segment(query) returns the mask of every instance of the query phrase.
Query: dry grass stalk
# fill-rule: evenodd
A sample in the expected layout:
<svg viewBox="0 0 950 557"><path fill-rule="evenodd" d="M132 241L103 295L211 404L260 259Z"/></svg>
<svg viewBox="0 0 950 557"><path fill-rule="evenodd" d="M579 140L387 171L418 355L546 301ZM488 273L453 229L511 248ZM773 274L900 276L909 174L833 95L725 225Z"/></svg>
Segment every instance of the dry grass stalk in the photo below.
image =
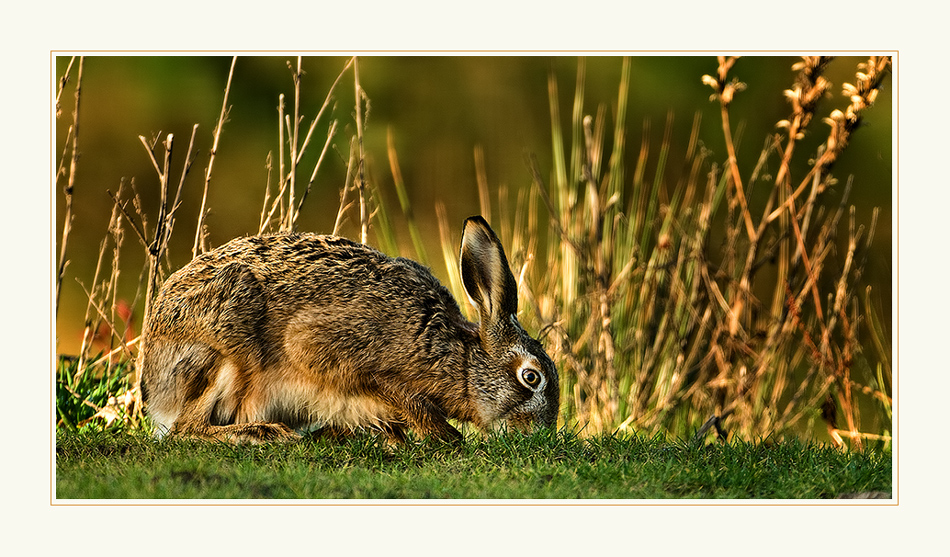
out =
<svg viewBox="0 0 950 557"><path fill-rule="evenodd" d="M711 86L715 92L714 97L720 102L723 131L726 143L730 173L736 196L741 207L743 220L749 237L753 238L755 233L745 194L745 190L739 171L734 138L730 125L728 108L736 93L745 89L746 85L734 79L727 82L728 73L739 57L718 56L719 64L716 78L707 75L703 75L703 82ZM733 329L736 324L732 324Z"/></svg>
<svg viewBox="0 0 950 557"><path fill-rule="evenodd" d="M844 210L850 183L846 188L837 211L819 231L811 247L806 246L809 220L820 196L833 179L825 172L837 155L828 155L833 146L829 142L797 192L790 192L788 181L788 165L795 145L811 118L818 100L830 85L819 73L829 60L819 58L807 58L795 66L800 72L796 87L785 94L793 106L792 118L779 123L779 127L788 130L780 169L763 218L751 242L748 259L742 275L743 287L750 282L755 270L754 260L768 227L777 216L776 212L769 213L771 204L784 191L788 197L778 211L787 210L786 226L791 228L795 247L790 266L781 268L783 278L795 276L800 268L805 279L798 294L789 294L795 303L794 307L799 307L806 292L811 294L815 317L814 324L821 342L817 345L809 339L811 335L796 312L791 312L810 349L813 365L826 371L828 379L838 385L838 405L848 424L856 447L860 447L860 438L857 434L857 408L851 396L849 376L853 363L852 352L858 345L851 325L842 310L850 297L851 287L860 275L860 268L851 274L853 258L861 233L855 233L852 221L849 245L842 272L835 290L833 306L826 313L819 292L819 278L832 243L830 239ZM788 335L789 328L780 324L772 325L766 345L770 349L795 340ZM806 183L812 184L812 192L802 208L797 208L793 202ZM831 338L840 315L842 320L840 350L832 350ZM761 382L772 358L759 361L754 377ZM872 59L867 65L883 70L887 64ZM879 88L881 75L877 74L862 83L874 82ZM861 109L867 106L859 98L852 103ZM777 391L784 390L784 382L775 382ZM780 396L774 391L769 400L777 402ZM863 99L872 96L865 85ZM820 387L814 397L822 396ZM773 311L773 318L780 317Z"/></svg>
<svg viewBox="0 0 950 557"><path fill-rule="evenodd" d="M268 154L267 163L268 175L258 232L260 234L274 229L285 232L296 230L298 218L313 185L338 128L338 123L335 119L330 122L323 147L303 191L298 187L297 172L304 156L313 139L318 124L322 119L333 98L333 94L342 77L355 63L355 58L350 58L337 76L330 88L323 103L315 116L308 125L306 134L302 134L300 128L304 118L301 114L301 84L305 73L302 68L302 57L297 57L296 68L288 62L288 67L291 71L294 87L294 98L293 115L285 114L285 95L280 94L278 101L278 190L272 199L270 195L270 175L272 168L272 155Z"/></svg>
<svg viewBox="0 0 950 557"><path fill-rule="evenodd" d="M78 373L82 373L84 369L84 364L88 357L88 352L99 325L99 321L93 322L91 315L91 311L95 306L94 297L87 294L87 305L84 318L84 328L79 358ZM98 283L106 247L106 241L104 238L100 243L99 253L92 283L95 287ZM86 290L84 285L80 282L80 285ZM102 311L98 313L102 316Z"/></svg>
<svg viewBox="0 0 950 557"><path fill-rule="evenodd" d="M134 344L130 306L117 298L120 256L123 237L120 208L114 204L108 227L108 233L112 237L113 255L110 275L107 279L99 280L108 243L108 238L102 238L91 290L77 277L76 281L87 295L87 304L83 336L74 381L90 367L94 368L106 363L106 373L110 373L117 353L122 352L130 361L133 357L130 347ZM91 350L96 346L103 347L109 351L106 357L101 358L90 366L87 363ZM118 327L116 318L117 310L121 306L123 328ZM120 183L119 195L121 195L124 183ZM89 315L94 308L95 320ZM119 346L112 349L117 341Z"/></svg>
<svg viewBox="0 0 950 557"><path fill-rule="evenodd" d="M523 270L525 299L533 310L524 319L550 338L564 376L564 410L591 434L618 427L650 432L681 431L691 426L751 437L785 432L813 417L831 392L838 415L845 420L849 439L863 440L853 388L852 370L860 350L855 330L862 319L852 294L871 240L854 227L840 268L834 264L837 224L847 210L848 184L837 207L826 207L822 195L833 180L826 168L808 173L809 195L796 204L790 173L798 139L806 132L829 85L822 74L829 58L805 58L793 68L799 75L786 95L793 112L779 127L787 135L768 139L747 182L740 175L728 108L743 85L730 76L737 59L721 57L716 77L704 76L721 108L727 151L724 170L707 160L709 153L697 145L700 118L695 119L680 179L666 200L665 171L671 140L669 119L659 151L652 154L647 124L630 185L624 184L620 157L623 147L626 72L621 79L611 156L604 157L604 110L583 117L583 86L578 83L573 114L575 142L568 157L561 144L556 80L549 80L554 156L549 189L533 156L528 166L555 239L546 256L529 252L511 262ZM856 88L861 99L872 100L882 74L869 71ZM772 187L756 192L766 203L757 223L749 209L753 187L767 180ZM724 210L726 228L720 254L708 240ZM526 266L531 257L542 257L549 264L538 274ZM756 275L772 261L776 262L766 285ZM779 171L774 179L762 171L777 156ZM652 159L656 168L651 182L644 171ZM886 394L872 388L874 399L887 400ZM831 273L837 273L830 291L824 289ZM884 68L882 61L869 61L866 67ZM580 61L577 79L584 79L584 61ZM855 113L867 105L854 99ZM533 211L521 204L515 215ZM527 243L515 233L518 245Z"/></svg>
<svg viewBox="0 0 950 557"><path fill-rule="evenodd" d="M136 209L142 224L141 228L136 227L135 222L120 202L118 197L113 196L116 205L128 219L146 252L147 268L144 310L142 320L143 326L148 322L150 310L162 281L161 261L166 256L169 242L174 228L174 216L180 204L179 199L183 184L193 162L193 151L197 125L194 125L179 182L179 188L169 208L168 193L171 162L174 144L174 134L168 134L162 144L164 150L161 166L158 161L155 150L158 143L157 137L150 143L142 136L138 137L145 148L159 179L159 190L160 198L155 228L151 238L147 240L147 223L140 204L136 202ZM138 420L141 416L142 405L141 392L141 361L137 361L133 384L133 419ZM144 351L139 350L139 359Z"/></svg>
<svg viewBox="0 0 950 557"><path fill-rule="evenodd" d="M445 206L442 202L437 202L435 206L437 220L440 236L443 259L450 281L450 287L457 300L466 300L469 298L463 294L464 292L457 260L457 255L455 246L456 241L453 237L449 223ZM473 317L472 309L469 304L462 303L461 305L463 310L469 318Z"/></svg>
<svg viewBox="0 0 950 557"><path fill-rule="evenodd" d="M387 153L391 171L400 205L407 222L417 261L428 266L428 256L419 230L402 175L395 146L394 134L390 127L387 131ZM490 221L486 215L486 220Z"/></svg>
<svg viewBox="0 0 950 557"><path fill-rule="evenodd" d="M221 133L229 111L228 99L237 58L233 55L221 109L213 134L213 142L209 157L208 165L206 169L201 204L198 214L194 244L192 250L192 259L207 250L206 240L207 234L203 223L206 213L207 196L211 179L215 159L218 149Z"/></svg>
<svg viewBox="0 0 950 557"><path fill-rule="evenodd" d="M792 113L778 125L783 134L769 139L745 183L739 173L728 109L741 85L730 77L737 59L720 57L717 77L705 77L720 105L727 150L724 168L709 161L710 153L697 145L700 120L695 118L681 177L668 193L667 166L672 138L672 117L668 118L659 149L653 148L648 124L631 178L624 178L625 118L631 62L624 61L611 137L605 104L585 115L584 96L585 63L578 64L569 155L565 153L554 76L549 80L554 164L547 182L534 156L528 160L536 195L521 189L514 208L509 207L507 189L499 190L497 218L522 295L522 323L545 337L562 372L562 414L591 434L618 428L650 433L699 430L749 438L782 433L815 417L824 418L831 438L855 447L864 441L890 438L863 431L857 397L869 396L889 410L890 365L887 336L865 292L863 307L854 295L874 229L874 220L865 234L850 211L848 243L842 259L836 253L838 223L848 209L849 181L836 207L823 198L834 179L828 171L881 86L890 60L870 59L847 91L852 105L829 120L837 122L810 170L795 189L791 171L799 140L808 129L830 84L822 77L827 58L805 58L794 67L798 77L787 94ZM279 104L279 192L271 199L269 175L259 228L292 229L336 128L334 121L306 190L298 199L295 173L324 109L301 135L299 110L301 63L299 58L294 75L296 105L289 116ZM378 240L393 247L391 225L377 189L369 189L362 140L369 100L360 86L358 59L351 58L334 84L353 66L357 128L353 137L334 232L339 233L350 207L360 203L360 237L365 243L372 218L376 220ZM149 148L162 188L160 213L152 241L146 241L148 226L137 195L132 200L139 214L140 227L116 197L116 205L150 253L149 283L168 239L178 198L166 209L171 141L169 137L163 165ZM454 293L464 300L456 262L456 243L443 204L435 205L444 261ZM881 359L874 376L860 378L858 328L866 322ZM390 133L387 140L390 167L418 256L422 251ZM475 150L480 205L485 213L491 210L483 152ZM755 187L766 202L757 224L748 210ZM772 261L777 261L765 286L757 275ZM774 180L762 172L776 158L779 170ZM548 226L548 246L538 242L539 228ZM723 242L709 241L724 220ZM102 291L108 296L115 274ZM96 313L108 314L97 301Z"/></svg>
<svg viewBox="0 0 950 557"><path fill-rule="evenodd" d="M367 100L366 109L367 116L369 110L368 99L361 87L359 77L359 66L358 57L353 57L354 79L356 126L358 149L357 189L359 194L360 212L360 242L366 244L368 240L368 230L370 217L366 202L365 159L363 137L364 122L363 101Z"/></svg>
<svg viewBox="0 0 950 557"><path fill-rule="evenodd" d="M356 186L351 186L353 175L353 169L356 164L357 156L357 152L356 137L351 137L346 177L340 193L340 203L332 234L340 235L345 216L353 202L348 202L348 192Z"/></svg>
<svg viewBox="0 0 950 557"><path fill-rule="evenodd" d="M830 168L845 148L851 135L858 127L863 111L872 105L876 98L891 65L890 57L881 57L871 56L867 62L859 65L856 75L856 85L844 84L842 94L847 97L851 102L844 112L835 110L823 121L832 128L823 148L811 170L782 205L770 214L766 220L770 222L779 216L784 210L794 211L794 202L812 181L814 176L821 176L822 172ZM821 192L828 184L827 180L822 180Z"/></svg>
<svg viewBox="0 0 950 557"><path fill-rule="evenodd" d="M67 136L67 145L71 138L69 171L66 183L63 190L65 199L64 223L56 278L55 311L58 315L61 287L68 261L66 257L68 241L73 219L72 208L74 190L79 157L79 122L83 61L83 56L79 58L74 96L73 123L69 129ZM68 80L75 57L73 57L60 80L56 101L56 118L60 117L60 97ZM64 171L64 165L66 154L65 146L57 174L57 182Z"/></svg>

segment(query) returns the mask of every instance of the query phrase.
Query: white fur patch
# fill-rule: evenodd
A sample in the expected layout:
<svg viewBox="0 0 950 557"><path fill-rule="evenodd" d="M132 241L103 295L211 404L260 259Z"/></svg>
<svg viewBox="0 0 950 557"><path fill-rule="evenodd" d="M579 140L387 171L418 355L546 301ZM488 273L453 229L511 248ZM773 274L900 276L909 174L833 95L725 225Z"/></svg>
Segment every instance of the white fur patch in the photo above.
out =
<svg viewBox="0 0 950 557"><path fill-rule="evenodd" d="M179 412L162 412L154 408L149 408L149 416L155 424L155 428L153 434L157 439L161 439L166 435L177 418L178 418Z"/></svg>
<svg viewBox="0 0 950 557"><path fill-rule="evenodd" d="M213 408L218 407L218 414L229 415L234 413L239 402L236 390L240 369L235 363L229 360L224 360L219 368L212 387L203 397L205 406L203 410L205 414L210 416Z"/></svg>
<svg viewBox="0 0 950 557"><path fill-rule="evenodd" d="M351 428L357 428L380 425L389 421L393 418L387 405L369 396L357 395L344 395L333 389L303 381L281 381L269 386L267 390L267 403L262 410L264 415L259 418L266 422L275 414L283 414L289 412L297 416L301 423L292 425L299 429L310 429L327 425Z"/></svg>

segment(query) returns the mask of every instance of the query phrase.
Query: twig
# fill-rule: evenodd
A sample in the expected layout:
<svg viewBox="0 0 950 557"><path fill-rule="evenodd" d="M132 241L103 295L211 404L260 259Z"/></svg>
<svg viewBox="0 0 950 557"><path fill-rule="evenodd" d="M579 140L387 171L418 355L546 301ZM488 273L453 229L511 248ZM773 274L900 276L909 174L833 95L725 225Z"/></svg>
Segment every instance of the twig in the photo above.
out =
<svg viewBox="0 0 950 557"><path fill-rule="evenodd" d="M265 218L267 211L268 204L270 200L270 180L273 169L272 152L268 152L265 162L266 175L265 184L265 194L260 217L258 235L263 234L265 227Z"/></svg>
<svg viewBox="0 0 950 557"><path fill-rule="evenodd" d="M317 124L328 107L332 98L332 95L336 87L345 73L353 64L355 58L350 58L344 66L332 84L318 113L311 124L306 137L300 149L296 163L298 163L309 143L313 132Z"/></svg>
<svg viewBox="0 0 950 557"><path fill-rule="evenodd" d="M111 190L107 190L108 195L111 197L115 204L126 218L142 244L144 248L148 249L149 243L145 236L145 232L138 227L132 217L128 212L125 206L116 195L111 192ZM120 185L120 192L121 190L121 183Z"/></svg>
<svg viewBox="0 0 950 557"><path fill-rule="evenodd" d="M269 222L276 208L280 205L281 209L280 223L283 224L283 196L287 183L285 173L284 150L284 115L285 97L282 92L278 98L278 120L279 160L278 173L280 185L278 195L274 200L274 204L268 215L267 221Z"/></svg>
<svg viewBox="0 0 950 557"><path fill-rule="evenodd" d="M341 191L341 199L332 234L339 235L342 222L343 216L350 205L346 202L352 174L352 170L354 163L354 159L356 151L356 138L351 138L350 151L347 167L347 172L343 187Z"/></svg>
<svg viewBox="0 0 950 557"><path fill-rule="evenodd" d="M537 160L535 155L529 154L527 158L533 181L537 188L548 210L555 229L562 241L572 249L578 257L583 257L583 251L578 243L568 235L560 219L559 213L555 207L542 177Z"/></svg>
<svg viewBox="0 0 950 557"><path fill-rule="evenodd" d="M71 57L66 69L59 81L55 104L56 111L55 113L57 120L61 114L61 108L60 101L61 95L65 88L65 85L68 83L71 70L76 58L75 56Z"/></svg>
<svg viewBox="0 0 950 557"><path fill-rule="evenodd" d="M705 436L710 429L714 428L720 441L724 443L727 441L727 435L721 424L724 418L730 414L735 410L730 410L721 416L714 414L699 428L693 439L694 442L700 442Z"/></svg>
<svg viewBox="0 0 950 557"><path fill-rule="evenodd" d="M151 249L156 256L161 253L166 233L168 208L167 206L168 192L168 180L170 171L171 159L174 143L174 134L168 134L164 143L165 151L163 162L162 170L159 174L160 180L160 195L159 212L156 221L156 227L155 236Z"/></svg>
<svg viewBox="0 0 950 557"><path fill-rule="evenodd" d="M148 154L153 167L157 174L161 177L163 173L162 168L159 164L155 156L154 151L155 146L157 143L157 138L154 138L152 143L150 145L147 139L143 136L139 134L138 138L145 148Z"/></svg>
<svg viewBox="0 0 950 557"><path fill-rule="evenodd" d="M297 68L295 72L291 66L294 88L293 126L288 129L290 136L290 153L291 163L289 179L288 212L286 217L286 221L282 225L282 230L288 230L292 228L292 223L296 221L295 212L296 180L296 170L299 163L298 148L299 129L301 120L299 115L300 105L300 86L303 74L302 67L302 56L297 56ZM287 66L290 67L289 61Z"/></svg>
<svg viewBox="0 0 950 557"><path fill-rule="evenodd" d="M281 186L276 195L271 206L270 210L267 214L266 219L262 220L265 224L269 224L273 217L274 213L279 206L281 209L281 214L280 218L282 223L284 216L284 209L282 203L284 194L288 185L288 180L281 180Z"/></svg>
<svg viewBox="0 0 950 557"><path fill-rule="evenodd" d="M365 95L361 87L359 77L359 66L358 57L353 56L353 61L357 135L358 145L359 150L357 184L359 195L360 208L361 240L362 243L367 243L368 237L369 216L367 210L365 196L365 186L364 165L365 161L363 139L363 128L362 101Z"/></svg>
<svg viewBox="0 0 950 557"><path fill-rule="evenodd" d="M142 321L143 329L147 328L153 303L158 293L160 278L160 262L167 249L174 225L174 215L178 207L174 206L169 210L167 203L170 165L174 142L174 134L168 134L163 144L165 151L162 167L158 172L160 191L160 199L153 240L148 243L146 251L148 271L146 281L146 291ZM138 417L142 408L142 395L141 384L145 350L143 345L139 352L133 384L134 406ZM182 182L190 167L192 142L186 155L186 162L182 171ZM142 136L139 136L157 170L157 162L153 149L149 147ZM193 127L193 139L197 127Z"/></svg>
<svg viewBox="0 0 950 557"><path fill-rule="evenodd" d="M180 196L184 181L194 161L193 150L198 124L194 124L183 168L181 174L177 191L170 209L165 217L167 222L164 228L164 234L161 240L160 253L167 253L167 246L171 236L174 225L174 216L180 205ZM166 156L170 157L170 149Z"/></svg>
<svg viewBox="0 0 950 557"><path fill-rule="evenodd" d="M703 82L712 87L716 92L715 97L720 103L723 132L726 145L731 177L740 206L747 233L750 239L755 240L755 229L753 225L737 163L737 156L730 124L728 107L734 97L735 93L744 89L745 85L735 80L727 83L726 76L738 57L729 57L719 56L718 79L710 76L703 76Z"/></svg>
<svg viewBox="0 0 950 557"><path fill-rule="evenodd" d="M302 194L293 216L291 223L291 228L295 228L297 219L299 215L303 205L311 190L317 174L320 168L332 140L336 133L337 126L337 122L335 119L329 128L326 141L317 162L309 179L306 190Z"/></svg>
<svg viewBox="0 0 950 557"><path fill-rule="evenodd" d="M235 66L237 60L237 56L233 56L232 60L221 109L214 133L213 145L209 157L209 162L205 174L205 178L201 205L198 215L198 219L196 227L196 233L192 251L192 258L196 257L199 253L199 249L203 249L202 232L205 213L206 203L214 162L218 147L221 132L229 110L227 103Z"/></svg>
<svg viewBox="0 0 950 557"><path fill-rule="evenodd" d="M73 220L72 207L72 202L79 156L78 144L79 138L79 121L82 75L84 57L79 57L76 85L74 96L75 100L73 115L73 124L71 128L72 145L68 179L64 188L65 202L64 226L62 235L59 262L57 273L55 301L55 311L58 315L61 286L67 264L67 246ZM73 62L71 61L61 81L60 88L60 95ZM59 93L56 100L58 113L59 99Z"/></svg>
<svg viewBox="0 0 950 557"><path fill-rule="evenodd" d="M89 302L110 329L112 335L116 337L121 344L130 360L132 360L133 356L122 338L118 336L117 330L114 325L114 323L96 301L94 295L89 291L78 277L75 280L81 287L88 297Z"/></svg>
<svg viewBox="0 0 950 557"><path fill-rule="evenodd" d="M90 311L93 307L93 300L90 296L87 301L87 306L85 311L84 320L85 326L82 340L77 368L77 375L82 373L85 368L84 364L87 357L87 353L96 333L99 323L92 327L92 323L90 315ZM98 282L98 278L101 271L105 251L106 241L104 237L101 242L96 267L93 278L93 289ZM77 282L80 280L76 277Z"/></svg>
<svg viewBox="0 0 950 557"><path fill-rule="evenodd" d="M121 351L125 351L127 355L131 358L130 353L131 355L130 347L139 343L141 339L141 335L127 341L123 341L120 346L103 355L100 359L92 363L91 368L111 361L111 358Z"/></svg>
<svg viewBox="0 0 950 557"><path fill-rule="evenodd" d="M310 143L314 130L330 103L334 91L345 73L355 63L355 57L348 60L330 87L323 103L316 116L311 123L302 144L296 151L293 162L295 170ZM305 191L290 218L289 227L294 229L304 202L311 190L317 174L332 140L336 133L338 123L334 120L330 126L324 146L312 172ZM299 99L299 76L300 72L299 67L300 61L298 58L298 71L295 75L295 98ZM294 193L292 188L290 200L292 206ZM296 133L296 125L293 133Z"/></svg>
<svg viewBox="0 0 950 557"><path fill-rule="evenodd" d="M402 175L395 146L394 134L391 126L387 131L387 152L394 184L403 213L406 218L411 238L418 260L425 265L428 265L428 257L416 221L414 213L405 185ZM485 214L483 208L483 216L490 222Z"/></svg>

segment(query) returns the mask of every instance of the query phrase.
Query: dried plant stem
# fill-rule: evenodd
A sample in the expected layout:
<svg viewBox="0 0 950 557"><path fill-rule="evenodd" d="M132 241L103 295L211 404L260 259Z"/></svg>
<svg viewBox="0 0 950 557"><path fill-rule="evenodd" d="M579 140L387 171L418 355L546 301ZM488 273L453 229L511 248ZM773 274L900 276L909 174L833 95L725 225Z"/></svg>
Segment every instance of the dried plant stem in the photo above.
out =
<svg viewBox="0 0 950 557"><path fill-rule="evenodd" d="M737 81L727 82L728 73L739 57L732 57L718 56L718 62L717 77L704 76L703 81L714 88L720 106L723 131L726 146L731 178L740 207L748 238L754 238L755 229L748 207L743 184L738 167L738 160L731 129L728 108L736 93L744 89L745 85Z"/></svg>
<svg viewBox="0 0 950 557"><path fill-rule="evenodd" d="M725 138L731 177L735 190L735 194L739 202L746 231L750 238L755 238L755 228L753 224L744 191L744 188L738 166L736 151L734 144L729 118L728 105L721 102L722 125Z"/></svg>
<svg viewBox="0 0 950 557"><path fill-rule="evenodd" d="M295 165L299 164L300 160L309 144L312 136L317 124L330 104L333 93L345 73L355 63L355 57L348 60L330 87L323 103L317 114L311 123L305 138L294 161ZM326 141L308 182L307 187L302 196L295 210L290 224L292 228L296 228L296 222L304 202L306 198L309 194L325 155L336 132L338 125L336 119L331 124L328 132Z"/></svg>
<svg viewBox="0 0 950 557"><path fill-rule="evenodd" d="M403 213L406 218L411 238L418 261L428 266L428 258L422 238L417 225L414 213L401 172L395 145L394 136L391 127L387 131L387 152L396 191ZM488 219L483 209L482 216Z"/></svg>
<svg viewBox="0 0 950 557"><path fill-rule="evenodd" d="M797 140L804 136L804 131L813 118L818 103L831 84L821 75L824 68L834 57L819 56L817 57L803 57L802 62L796 63L792 68L800 70L794 86L790 89L785 91L785 96L792 103L793 111L789 119L779 122L778 127L787 129L787 141L778 172L775 179L777 185L785 183L789 173L789 167Z"/></svg>
<svg viewBox="0 0 950 557"><path fill-rule="evenodd" d="M221 109L213 135L213 142L209 157L209 162L205 174L201 205L199 210L194 243L192 250L192 258L196 257L206 249L205 243L204 224L208 191L221 134L229 109L227 102L237 59L235 55L232 59Z"/></svg>
<svg viewBox="0 0 950 557"><path fill-rule="evenodd" d="M451 288L456 298L460 300L468 300L469 298L465 295L462 283L457 259L457 255L454 248L455 242L452 237L445 206L442 202L437 202L435 207L440 236L443 259L450 281ZM468 304L463 304L463 309L470 317L472 314L472 307Z"/></svg>
<svg viewBox="0 0 950 557"><path fill-rule="evenodd" d="M146 251L148 267L146 282L146 292L143 316L143 323L146 328L149 321L152 304L156 296L160 280L160 263L165 236L167 206L166 205L169 168L173 145L173 134L168 134L164 144L165 150L164 165L159 169L153 148L149 146L144 137L138 136L145 147L158 173L160 184L160 198L159 209L154 236ZM141 383L145 351L143 346L139 353L133 385L133 390L135 394L134 406L137 413L141 415L142 405Z"/></svg>
<svg viewBox="0 0 950 557"><path fill-rule="evenodd" d="M813 166L799 185L786 199L782 205L769 214L766 220L770 222L779 216L782 211L794 211L794 201L811 183L814 176L819 175L833 164L847 145L851 135L857 128L864 111L874 103L891 63L890 57L871 57L867 62L859 65L859 70L865 70L856 73L856 85L844 84L842 93L852 101L845 111L835 110L824 121L832 128L823 150Z"/></svg>
<svg viewBox="0 0 950 557"><path fill-rule="evenodd" d="M283 179L280 183L280 188L272 202L270 209L263 221L263 225L261 231L269 226L268 225L273 218L275 212L279 207L281 210L281 214L279 218L282 223L284 220L284 206L282 202L289 182Z"/></svg>
<svg viewBox="0 0 950 557"><path fill-rule="evenodd" d="M356 126L358 146L358 159L357 186L359 194L360 212L360 222L361 230L360 241L365 244L368 240L369 216L366 201L364 166L365 161L363 137L364 121L363 111L362 107L365 94L361 88L359 76L359 64L358 57L353 56L354 77Z"/></svg>
<svg viewBox="0 0 950 557"><path fill-rule="evenodd" d="M481 216L486 219L487 222L491 223L491 207L490 198L488 192L488 182L485 162L484 149L480 146L475 146L474 153L476 180L479 194L480 212Z"/></svg>
<svg viewBox="0 0 950 557"><path fill-rule="evenodd" d="M168 205L168 191L171 161L174 143L174 135L169 133L163 143L164 151L163 161L160 167L154 151L155 143L150 145L143 136L138 136L149 156L158 175L160 199L155 228L151 241L146 241L145 235L144 214L139 213L143 223L142 232L138 235L146 246L147 271L146 280L146 290L142 322L144 330L148 325L151 309L161 283L161 276L160 262L166 254L169 242L174 226L174 215L178 208L178 193L170 209ZM144 347L140 347L133 384L133 416L135 420L141 417L142 406L141 382ZM192 152L197 125L194 125L179 184L179 192L192 163ZM123 209L123 214L128 215Z"/></svg>
<svg viewBox="0 0 950 557"><path fill-rule="evenodd" d="M123 349L130 360L133 358L129 345L118 335L114 320L109 316L105 310L96 300L96 296L94 292L90 292L81 281L77 278L77 282L85 292L91 306L95 309L98 314L100 319L106 323L110 330L112 335L116 336L120 343L120 349ZM78 373L85 369L86 366L80 366Z"/></svg>
<svg viewBox="0 0 950 557"><path fill-rule="evenodd" d="M272 152L268 152L265 162L266 173L264 199L262 204L262 208L259 223L258 234L262 234L265 228L267 209L270 202L270 191L271 177L273 169Z"/></svg>
<svg viewBox="0 0 950 557"><path fill-rule="evenodd" d="M107 289L107 293L111 291L111 320L110 329L114 336L122 343L126 338L130 332L131 320L131 314L125 322L124 330L120 334L114 326L116 310L118 302L118 280L120 272L120 256L122 244L124 236L122 225L121 213L116 206L113 206L109 226L109 231L113 239L113 250L112 271ZM125 355L131 360L133 355L128 350ZM108 362L108 368L111 372L112 362L111 358Z"/></svg>
<svg viewBox="0 0 950 557"><path fill-rule="evenodd" d="M79 157L78 143L79 139L79 122L82 76L84 58L79 56L79 60L74 97L75 101L73 113L73 124L70 129L72 142L68 179L64 187L65 205L64 222L57 273L55 299L55 311L58 315L59 304L62 282L67 264L67 248L69 235L71 231L73 218L72 210L73 196ZM59 99L73 63L74 57L71 61L60 83L60 90L57 96L57 108L59 104Z"/></svg>
<svg viewBox="0 0 950 557"><path fill-rule="evenodd" d="M198 124L194 124L190 138L185 162L183 170L180 175L179 181L175 196L171 204L171 211L169 215L170 220L181 204L181 193L183 189L185 179L194 161L192 154L194 151L194 144L198 128ZM168 225L167 235L170 237L172 226ZM165 242L169 240L166 237Z"/></svg>
<svg viewBox="0 0 950 557"><path fill-rule="evenodd" d="M120 353L124 353L130 360L135 360L130 349L140 343L141 335L139 335L127 340L123 340L118 347L103 355L97 360L92 363L90 367L95 367L112 361L114 357Z"/></svg>
<svg viewBox="0 0 950 557"><path fill-rule="evenodd" d="M351 187L351 183L355 161L357 155L356 138L351 138L346 177L341 192L341 199L332 234L337 236L340 232L344 216L350 205L347 201L347 194Z"/></svg>
<svg viewBox="0 0 950 557"><path fill-rule="evenodd" d="M276 195L271 199L269 187L270 172L272 167L272 155L268 154L268 184L262 209L258 232L262 234L273 226L272 220L279 209L276 225L278 230L288 232L296 229L298 220L303 206L312 189L318 173L338 129L338 123L335 119L330 123L323 147L305 188L302 192L298 192L297 172L304 155L312 140L317 126L331 103L333 93L345 73L354 63L354 59L350 58L337 76L330 88L317 114L310 123L305 134L300 133L304 118L301 114L302 77L306 74L302 69L302 57L298 57L296 67L287 62L292 74L294 86L294 105L292 109L293 114L285 114L285 94L279 94L278 111L278 190Z"/></svg>
<svg viewBox="0 0 950 557"><path fill-rule="evenodd" d="M717 92L716 96L720 105L722 127L727 153L727 162L729 169L729 174L739 206L746 233L752 245L756 244L759 236L753 223L745 195L745 190L738 166L738 159L730 123L729 108L735 93L744 89L744 84L734 81L727 83L726 79L729 71L737 58L719 56L718 78L707 81ZM739 334L740 321L744 313L747 299L750 295L750 277L745 272L740 278L735 298L730 308L728 329L730 337L735 337ZM750 250L747 259L747 266L751 265L755 255L754 250Z"/></svg>
<svg viewBox="0 0 950 557"><path fill-rule="evenodd" d="M70 74L74 63L76 60L76 56L71 57L66 69L63 74L59 79L57 93L55 101L55 115L57 120L61 114L61 106L60 102L61 96L69 79Z"/></svg>
<svg viewBox="0 0 950 557"><path fill-rule="evenodd" d="M87 305L84 320L85 324L77 369L77 373L82 373L86 366L84 364L88 356L88 351L91 346L92 341L98 327L98 323L94 324L91 319L90 313L94 306L94 301L91 296L87 296ZM93 285L97 284L104 256L106 244L106 240L104 238L100 244L99 254L95 271L93 277ZM77 276L77 282L80 282Z"/></svg>
<svg viewBox="0 0 950 557"><path fill-rule="evenodd" d="M333 138L335 136L337 128L337 121L334 120L331 124L327 134L327 138L319 156L318 160L308 181L307 187L301 196L299 203L294 211L290 226L292 229L296 229L296 222L302 207L311 190L312 186Z"/></svg>
<svg viewBox="0 0 950 557"><path fill-rule="evenodd" d="M290 156L292 163L289 172L288 212L286 220L281 229L288 230L292 228L292 223L296 221L295 212L296 180L296 171L299 163L298 150L299 129L301 120L300 117L300 86L303 74L302 67L302 56L297 56L297 69L292 71L294 87L293 125L289 127L288 132L290 139Z"/></svg>
<svg viewBox="0 0 950 557"><path fill-rule="evenodd" d="M279 219L280 223L284 223L284 194L287 184L285 169L285 157L284 153L285 147L284 133L285 133L284 120L285 96L282 92L278 98L278 117L279 165L278 170L279 182L279 190L267 219L268 222L278 205L281 210Z"/></svg>

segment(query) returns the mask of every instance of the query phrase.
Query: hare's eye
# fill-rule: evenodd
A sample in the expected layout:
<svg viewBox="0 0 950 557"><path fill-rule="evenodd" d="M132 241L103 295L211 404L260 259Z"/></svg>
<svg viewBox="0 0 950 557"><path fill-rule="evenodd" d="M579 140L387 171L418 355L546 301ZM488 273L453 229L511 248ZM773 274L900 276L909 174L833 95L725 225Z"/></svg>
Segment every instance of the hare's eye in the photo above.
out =
<svg viewBox="0 0 950 557"><path fill-rule="evenodd" d="M525 386L533 390L537 389L541 382L542 377L539 371L526 367L520 369L518 377L519 381Z"/></svg>

